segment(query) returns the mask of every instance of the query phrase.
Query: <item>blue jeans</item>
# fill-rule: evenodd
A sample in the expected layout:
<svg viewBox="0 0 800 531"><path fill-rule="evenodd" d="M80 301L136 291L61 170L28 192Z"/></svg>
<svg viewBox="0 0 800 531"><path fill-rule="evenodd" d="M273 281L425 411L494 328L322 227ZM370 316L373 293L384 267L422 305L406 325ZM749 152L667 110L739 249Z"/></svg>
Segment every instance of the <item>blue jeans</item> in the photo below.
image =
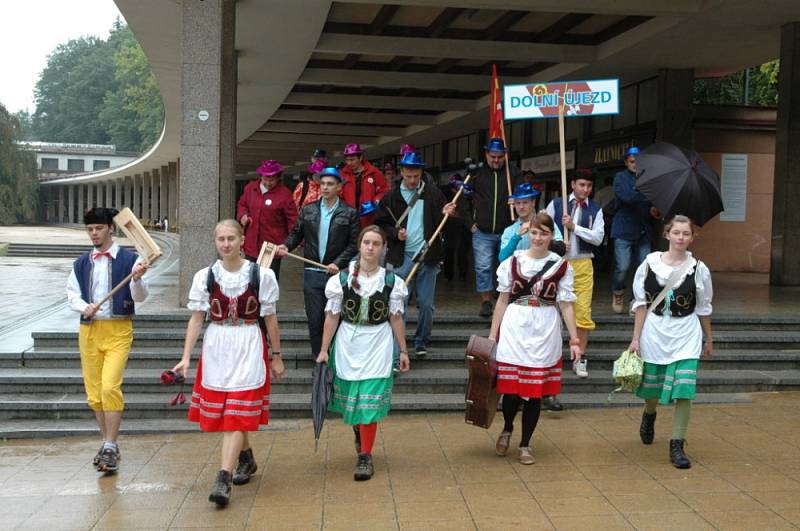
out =
<svg viewBox="0 0 800 531"><path fill-rule="evenodd" d="M440 270L439 264L423 263L418 269L409 288L409 296L414 290L418 311L418 322L415 334L415 347L424 347L430 340L434 311L434 298L436 283L436 278ZM403 264L394 270L395 274L405 279L413 267L412 255L405 254ZM407 314L408 302L407 297L404 319Z"/></svg>
<svg viewBox="0 0 800 531"><path fill-rule="evenodd" d="M472 233L472 239L474 259L474 267L476 275L476 292L483 293L491 292L495 290L496 276L496 272L498 265L499 248L501 239L501 235L485 233L478 230Z"/></svg>
<svg viewBox="0 0 800 531"><path fill-rule="evenodd" d="M645 260L647 255L651 250L649 238L644 234L640 239L635 241L622 239L618 238L614 240L614 259L615 265L612 280L612 289L615 291L623 291L625 288L625 281L628 270L631 265L631 258L634 257L635 261L634 268L636 268Z"/></svg>

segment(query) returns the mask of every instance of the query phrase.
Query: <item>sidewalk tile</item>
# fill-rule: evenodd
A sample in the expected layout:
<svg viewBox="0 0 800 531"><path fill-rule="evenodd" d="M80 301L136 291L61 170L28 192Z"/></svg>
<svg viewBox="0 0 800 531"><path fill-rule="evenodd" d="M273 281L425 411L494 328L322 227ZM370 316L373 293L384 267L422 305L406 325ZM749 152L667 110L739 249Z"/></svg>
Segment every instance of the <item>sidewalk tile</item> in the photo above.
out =
<svg viewBox="0 0 800 531"><path fill-rule="evenodd" d="M555 516L551 518L553 524L557 531L593 531L602 529L604 531L617 531L630 530L635 529L620 515L593 515L589 516Z"/></svg>
<svg viewBox="0 0 800 531"><path fill-rule="evenodd" d="M429 502L400 502L396 503L400 523L421 522L432 522L440 520L465 520L471 517L466 505L463 501L433 501Z"/></svg>
<svg viewBox="0 0 800 531"><path fill-rule="evenodd" d="M780 530L797 529L794 525L785 519L770 511L733 511L730 510L722 512L705 512L700 515L721 531L734 531L765 530L776 531Z"/></svg>
<svg viewBox="0 0 800 531"><path fill-rule="evenodd" d="M687 513L659 514L631 514L627 516L628 520L640 531L712 531L715 529L711 524L695 513L691 512Z"/></svg>
<svg viewBox="0 0 800 531"><path fill-rule="evenodd" d="M695 511L701 513L734 509L737 511L762 511L768 509L762 504L745 493L737 492L692 492L688 493L677 493L679 497Z"/></svg>
<svg viewBox="0 0 800 531"><path fill-rule="evenodd" d="M562 516L601 515L617 514L617 510L612 506L606 498L599 496L593 497L575 497L553 498L546 498L538 500L542 508L549 517Z"/></svg>
<svg viewBox="0 0 800 531"><path fill-rule="evenodd" d="M533 493L536 499L550 498L555 497L574 497L579 496L583 497L600 496L602 495L589 480L582 480L557 481L549 482L530 483L529 487Z"/></svg>
<svg viewBox="0 0 800 531"><path fill-rule="evenodd" d="M616 494L606 496L617 510L626 515L635 514L668 513L690 512L693 510L678 497L668 493L663 493L658 495L642 494Z"/></svg>

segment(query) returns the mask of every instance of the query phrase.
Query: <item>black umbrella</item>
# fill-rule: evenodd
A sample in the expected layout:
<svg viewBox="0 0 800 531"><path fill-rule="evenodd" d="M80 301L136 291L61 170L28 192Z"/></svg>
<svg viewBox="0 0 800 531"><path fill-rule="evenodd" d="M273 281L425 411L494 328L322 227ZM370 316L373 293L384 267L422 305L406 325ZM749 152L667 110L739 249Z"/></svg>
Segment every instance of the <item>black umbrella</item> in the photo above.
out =
<svg viewBox="0 0 800 531"><path fill-rule="evenodd" d="M723 210L720 188L720 177L696 152L664 142L657 142L636 155L637 169L639 176L636 182L637 189L650 200L666 219L678 214L689 216L700 227Z"/></svg>
<svg viewBox="0 0 800 531"><path fill-rule="evenodd" d="M317 450L319 440L331 395L332 391L333 375L333 371L329 369L327 363L316 363L312 376L312 386L311 405L315 439L315 453Z"/></svg>

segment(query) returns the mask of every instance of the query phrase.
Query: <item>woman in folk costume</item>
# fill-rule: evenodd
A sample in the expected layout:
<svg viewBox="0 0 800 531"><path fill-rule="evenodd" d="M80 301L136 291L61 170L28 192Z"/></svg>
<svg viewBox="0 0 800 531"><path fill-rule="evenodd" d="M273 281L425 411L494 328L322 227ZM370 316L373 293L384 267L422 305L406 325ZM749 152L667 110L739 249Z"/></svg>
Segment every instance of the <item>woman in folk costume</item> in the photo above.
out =
<svg viewBox="0 0 800 531"><path fill-rule="evenodd" d="M327 306L321 349L316 362L329 362L334 369L333 396L329 409L343 414L344 423L353 426L356 436L355 445L358 456L354 477L356 481L370 480L374 472L372 450L377 431L377 424L390 411L393 380L393 334L400 348L400 372L407 372L410 367L403 320L404 305L407 289L404 280L379 265L387 244L386 234L377 226L371 225L363 229L358 238L359 258L351 263L348 270L330 278L326 286ZM327 352L333 340L331 355Z"/></svg>
<svg viewBox="0 0 800 531"><path fill-rule="evenodd" d="M516 251L501 263L497 271L499 297L494 310L489 338L498 342L496 353L498 367L497 392L503 395L502 404L504 427L496 443L496 453L502 457L507 454L517 412L522 404L522 429L519 448L519 460L521 464L530 465L536 462L529 444L539 418L542 396L558 395L561 387L562 357L561 319L556 304L559 308L570 333L570 354L572 360L579 360L582 354L577 333L573 302L576 298L572 288L574 275L571 265L549 249L555 228L552 218L542 210L529 221L529 249Z"/></svg>
<svg viewBox="0 0 800 531"><path fill-rule="evenodd" d="M636 394L646 400L640 428L640 436L643 444L652 444L658 402L665 404L675 401L674 421L669 446L670 461L677 468L691 468L691 463L684 451L684 443L690 415L691 401L696 397L696 376L700 357L710 358L713 351L711 320L713 292L710 271L706 265L693 257L687 249L696 235L695 225L687 216L677 215L665 225L665 237L669 243L668 252L651 252L637 269L633 284L635 323L629 351L638 352L644 361L644 375ZM660 303L656 300L665 288L666 294ZM649 309L653 302L657 303L655 308Z"/></svg>
<svg viewBox="0 0 800 531"><path fill-rule="evenodd" d="M202 328L205 315L209 317L210 323L205 332L188 416L190 421L199 422L201 430L208 432L224 432L222 448L222 463L208 500L224 507L230 499L231 484L245 484L257 469L247 432L258 430L260 425L269 423L270 372L279 381L284 374L276 309L279 292L273 271L245 259L240 255L244 237L240 224L234 220L224 220L217 224L214 235L216 247L221 259L196 273L190 290L188 308L193 311L188 325L182 359L172 370L186 375L189 369L191 354ZM264 318L272 349L270 364L266 338L257 323L260 316Z"/></svg>

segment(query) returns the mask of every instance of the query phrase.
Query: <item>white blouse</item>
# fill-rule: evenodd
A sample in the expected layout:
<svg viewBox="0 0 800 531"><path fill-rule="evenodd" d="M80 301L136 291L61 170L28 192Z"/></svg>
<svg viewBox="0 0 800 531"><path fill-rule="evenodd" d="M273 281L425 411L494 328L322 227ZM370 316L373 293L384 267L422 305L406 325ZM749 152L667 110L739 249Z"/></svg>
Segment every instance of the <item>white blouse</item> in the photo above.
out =
<svg viewBox="0 0 800 531"><path fill-rule="evenodd" d="M679 269L682 264L674 267L662 262L662 252L653 252L648 254L645 261L637 268L633 283L633 294L632 311L641 306L647 306L644 284L649 270L653 270L660 288L664 287L673 271ZM674 290L681 285L687 276L696 271L695 277L696 293L696 304L694 313L699 316L707 316L712 314L712 305L713 291L710 271L704 263L694 258L691 252L687 252L689 262L689 266L673 288Z"/></svg>
<svg viewBox="0 0 800 531"><path fill-rule="evenodd" d="M545 275L549 276L557 270L561 262L561 257L557 254L552 252L546 257L539 259L535 259L529 256L527 250L516 250L513 255L518 261L520 272L525 276L529 278L539 272L549 260L555 260L556 262ZM572 302L576 300L574 292L574 269L569 265L566 272L559 282L559 288L556 297L556 302ZM497 270L498 292L505 293L510 293L513 280L513 276L511 270L512 258L510 257L501 263Z"/></svg>
<svg viewBox="0 0 800 531"><path fill-rule="evenodd" d="M227 297L234 297L242 294L250 284L250 267L248 262L237 271L230 272L224 268L221 260L217 260L211 267L222 292ZM275 314L279 293L278 285L273 271L268 268L260 267L260 282L258 298L261 305L260 314L262 316ZM189 310L206 312L210 309L209 294L207 287L208 266L197 272L194 277L187 306Z"/></svg>
<svg viewBox="0 0 800 531"><path fill-rule="evenodd" d="M366 277L362 272L358 275L360 287L354 291L361 297L368 297L375 293L384 289L385 269L380 266L377 271ZM338 274L328 279L325 290L325 294L328 300L326 306L325 311L336 315L340 313L343 296L343 290ZM396 315L404 313L405 307L405 299L408 295L407 285L402 277L395 275L394 285L389 298L389 314ZM351 287L355 262L350 262L347 285Z"/></svg>

